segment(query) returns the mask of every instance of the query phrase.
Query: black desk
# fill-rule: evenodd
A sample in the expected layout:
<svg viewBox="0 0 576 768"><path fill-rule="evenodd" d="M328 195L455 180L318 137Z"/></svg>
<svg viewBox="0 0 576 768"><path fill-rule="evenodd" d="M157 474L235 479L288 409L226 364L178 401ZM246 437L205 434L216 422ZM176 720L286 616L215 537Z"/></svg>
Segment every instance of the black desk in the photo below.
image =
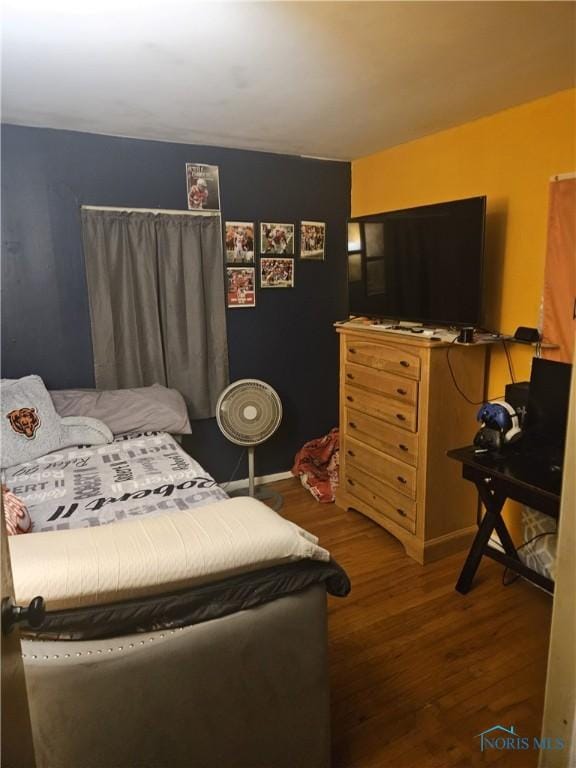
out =
<svg viewBox="0 0 576 768"><path fill-rule="evenodd" d="M486 510L456 585L456 590L464 595L468 592L483 555L489 557L550 592L554 591L554 582L525 565L520 559L501 514L505 499L515 500L557 519L559 512L561 485L561 473L550 469L541 462L519 453L511 453L501 458L494 457L488 454L476 454L473 446L449 451L447 456L462 463L463 477L475 484ZM503 546L504 552L489 545L490 536L495 529Z"/></svg>

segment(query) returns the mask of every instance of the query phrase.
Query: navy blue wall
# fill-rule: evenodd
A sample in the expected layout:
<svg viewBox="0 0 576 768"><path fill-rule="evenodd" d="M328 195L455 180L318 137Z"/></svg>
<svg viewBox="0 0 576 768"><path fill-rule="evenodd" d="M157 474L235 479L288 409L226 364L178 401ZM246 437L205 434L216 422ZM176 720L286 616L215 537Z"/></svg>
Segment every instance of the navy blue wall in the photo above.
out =
<svg viewBox="0 0 576 768"><path fill-rule="evenodd" d="M118 138L55 130L2 126L2 375L10 378L38 372L50 388L94 386L89 317L78 211L81 204L177 209L186 209L185 162L204 162L219 165L223 218L231 220L298 222L303 219L327 221L327 253L326 262L295 261L295 289L258 290L256 309L227 310L231 380L250 376L268 381L279 391L286 412L279 433L257 452L256 467L258 475L289 469L295 452L305 440L321 435L337 424L337 342L332 323L346 312L345 224L350 206L350 168L348 164L264 153ZM194 433L185 446L220 480L227 480L241 452L221 437L214 420L193 423ZM238 476L247 475L242 465Z"/></svg>

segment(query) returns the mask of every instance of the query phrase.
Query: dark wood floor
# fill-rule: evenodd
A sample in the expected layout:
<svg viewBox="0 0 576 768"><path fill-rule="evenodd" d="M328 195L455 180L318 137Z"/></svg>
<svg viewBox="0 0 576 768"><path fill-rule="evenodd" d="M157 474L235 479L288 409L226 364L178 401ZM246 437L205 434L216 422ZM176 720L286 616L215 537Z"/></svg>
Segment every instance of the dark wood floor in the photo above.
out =
<svg viewBox="0 0 576 768"><path fill-rule="evenodd" d="M273 486L285 496L283 515L314 533L350 575L353 590L346 599L329 598L329 620L333 744L333 768L470 768L496 763L499 768L530 768L537 766L537 752L490 751L482 754L476 734L497 724L513 725L520 736L540 736L552 598L520 580L507 588L501 585L502 568L490 560L482 563L473 590L465 597L453 590L463 559L463 553L423 567L408 558L394 538L362 515L315 502L296 480L285 480Z"/></svg>

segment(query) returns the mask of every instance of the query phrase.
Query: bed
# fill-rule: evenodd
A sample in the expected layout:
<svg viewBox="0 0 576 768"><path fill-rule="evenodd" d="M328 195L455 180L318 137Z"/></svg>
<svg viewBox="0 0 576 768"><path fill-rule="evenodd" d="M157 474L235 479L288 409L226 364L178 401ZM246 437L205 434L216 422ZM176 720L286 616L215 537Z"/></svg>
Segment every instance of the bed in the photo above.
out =
<svg viewBox="0 0 576 768"><path fill-rule="evenodd" d="M2 481L28 505L34 534L9 537L16 601L23 605L39 593L45 598L48 616L39 630L24 626L23 652L38 765L53 768L170 768L195 765L199 768L303 768L329 765L329 718L326 594L346 595L350 587L347 576L315 538L252 498L229 498L209 474L165 432L124 436L107 445L68 449L8 468Z"/></svg>

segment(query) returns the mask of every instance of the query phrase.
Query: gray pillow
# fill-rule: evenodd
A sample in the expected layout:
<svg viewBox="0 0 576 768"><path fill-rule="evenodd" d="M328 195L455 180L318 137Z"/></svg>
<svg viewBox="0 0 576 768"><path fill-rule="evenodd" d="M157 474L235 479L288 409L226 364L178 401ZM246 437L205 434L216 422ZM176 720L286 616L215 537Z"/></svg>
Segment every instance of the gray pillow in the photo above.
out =
<svg viewBox="0 0 576 768"><path fill-rule="evenodd" d="M148 387L113 390L80 389L72 390L55 390L50 393L57 412L62 416L90 416L104 422L116 435L134 432L163 431L175 434L191 434L191 428L184 399L178 391L157 384Z"/></svg>
<svg viewBox="0 0 576 768"><path fill-rule="evenodd" d="M61 445L60 418L57 414L49 394L41 378L35 374L15 380L3 381L0 394L1 412L1 429L2 447L1 464L2 468L33 460L45 454L59 449Z"/></svg>
<svg viewBox="0 0 576 768"><path fill-rule="evenodd" d="M108 427L103 423L91 418L62 419L55 409L51 398L41 378L35 374L15 380L3 380L0 389L2 450L0 459L0 467L5 468L31 461L49 453L74 445L96 445L112 442L113 436Z"/></svg>

